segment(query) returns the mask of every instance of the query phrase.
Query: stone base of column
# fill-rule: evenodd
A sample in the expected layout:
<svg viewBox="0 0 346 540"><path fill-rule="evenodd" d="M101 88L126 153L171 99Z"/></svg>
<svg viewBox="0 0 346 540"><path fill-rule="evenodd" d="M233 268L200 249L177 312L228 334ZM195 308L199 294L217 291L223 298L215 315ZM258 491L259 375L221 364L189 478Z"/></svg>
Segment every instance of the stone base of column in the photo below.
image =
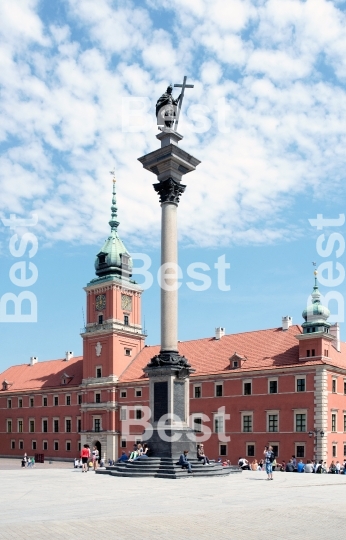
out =
<svg viewBox="0 0 346 540"><path fill-rule="evenodd" d="M190 428L177 428L171 427L166 429L154 429L151 436L146 442L150 450L150 456L154 457L171 458L178 461L181 454L186 450L189 451L188 458L193 459L197 458L197 449L194 430ZM169 438L169 441L163 440ZM145 433L143 437L145 441Z"/></svg>

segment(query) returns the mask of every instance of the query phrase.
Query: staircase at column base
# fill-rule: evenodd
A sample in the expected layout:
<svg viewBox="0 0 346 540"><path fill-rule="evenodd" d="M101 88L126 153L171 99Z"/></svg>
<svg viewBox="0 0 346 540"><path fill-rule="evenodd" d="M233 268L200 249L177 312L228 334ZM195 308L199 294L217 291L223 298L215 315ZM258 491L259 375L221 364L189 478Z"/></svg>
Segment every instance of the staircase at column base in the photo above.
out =
<svg viewBox="0 0 346 540"><path fill-rule="evenodd" d="M149 458L142 460L141 459L131 462L122 462L113 466L108 466L104 469L98 469L95 474L106 474L119 477L153 477L158 478L181 479L196 477L204 477L227 476L233 473L242 473L238 466L230 466L224 467L218 463L211 463L208 465L204 465L196 459L189 460L192 466L192 473L190 474L178 464L176 459L170 458Z"/></svg>

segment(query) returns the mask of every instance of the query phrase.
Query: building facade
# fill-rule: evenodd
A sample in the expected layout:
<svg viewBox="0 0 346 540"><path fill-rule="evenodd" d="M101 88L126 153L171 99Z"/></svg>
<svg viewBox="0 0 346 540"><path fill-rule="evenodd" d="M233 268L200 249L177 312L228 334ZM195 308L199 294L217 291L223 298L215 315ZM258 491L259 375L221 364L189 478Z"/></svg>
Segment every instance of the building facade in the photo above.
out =
<svg viewBox="0 0 346 540"><path fill-rule="evenodd" d="M235 464L240 456L261 459L265 445L272 444L280 462L292 456L341 461L346 455L346 344L340 342L338 325L328 323L329 311L322 305L315 275L311 306L303 310L303 325L293 325L290 317L283 317L281 326L271 329L227 335L220 327L212 337L179 343L179 353L187 358L195 371L190 378L190 425L195 429L197 438L203 441L209 458L225 457ZM72 459L77 456L83 444L97 445L103 458L116 459L123 450L130 451L135 441L140 441L150 415L149 406L149 382L143 370L149 362L160 351L160 346L146 346L141 324L141 289L131 278L132 260L119 236L115 192L113 187L111 232L95 260L96 277L85 286L87 322L82 332L83 356L75 358L70 351L60 360L40 362L33 356L28 364L9 367L1 376L0 405L0 456L17 457L42 453L49 459Z"/></svg>

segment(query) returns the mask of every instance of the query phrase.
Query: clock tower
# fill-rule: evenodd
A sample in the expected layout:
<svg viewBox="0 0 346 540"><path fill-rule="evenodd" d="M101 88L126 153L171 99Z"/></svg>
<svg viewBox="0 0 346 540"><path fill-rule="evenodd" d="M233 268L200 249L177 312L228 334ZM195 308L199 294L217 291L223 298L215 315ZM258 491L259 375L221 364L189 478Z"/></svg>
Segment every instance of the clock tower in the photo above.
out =
<svg viewBox="0 0 346 540"><path fill-rule="evenodd" d="M93 445L97 442L101 447L101 456L116 457L117 449L117 395L116 383L121 374L144 346L145 336L142 332L141 321L141 289L132 278L132 259L118 235L118 228L115 185L113 178L113 194L111 210L110 234L96 257L95 264L96 277L89 282L85 288L87 298L86 325L82 332L83 344L83 374L82 429L84 433L81 438L82 445L86 442Z"/></svg>

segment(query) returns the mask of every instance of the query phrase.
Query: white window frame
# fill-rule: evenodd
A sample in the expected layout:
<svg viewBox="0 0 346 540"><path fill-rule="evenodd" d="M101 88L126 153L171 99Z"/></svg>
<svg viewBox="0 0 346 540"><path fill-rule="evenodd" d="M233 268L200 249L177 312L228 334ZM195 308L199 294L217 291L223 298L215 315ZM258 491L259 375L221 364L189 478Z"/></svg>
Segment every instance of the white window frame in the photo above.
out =
<svg viewBox="0 0 346 540"><path fill-rule="evenodd" d="M253 418L253 411L241 411L241 432L244 433L251 433L254 431ZM251 416L251 425L252 427L251 431L245 431L244 428L244 417L246 416Z"/></svg>
<svg viewBox="0 0 346 540"><path fill-rule="evenodd" d="M256 443L254 442L246 442L246 457L250 457L255 458L256 456ZM249 456L248 447L250 446L254 446L254 454L253 456Z"/></svg>
<svg viewBox="0 0 346 540"><path fill-rule="evenodd" d="M276 382L277 384L277 390L276 394L280 393L279 392L278 377L272 377L268 378L268 394L272 395L276 395L272 393L270 393L270 382Z"/></svg>
<svg viewBox="0 0 346 540"><path fill-rule="evenodd" d="M304 393L302 392L297 390L297 383L298 379L305 379L305 388L304 392L308 391L307 390L306 375L295 375L295 393Z"/></svg>
<svg viewBox="0 0 346 540"><path fill-rule="evenodd" d="M214 397L224 397L224 388L223 381L218 381L220 382L215 382L214 385ZM222 395L220 396L217 395L217 386L222 386Z"/></svg>
<svg viewBox="0 0 346 540"><path fill-rule="evenodd" d="M337 383L337 379L339 379L335 376L333 376L332 379L332 393L333 393L337 394L338 392ZM333 391L333 383L335 380L335 391Z"/></svg>
<svg viewBox="0 0 346 540"><path fill-rule="evenodd" d="M100 433L102 430L102 416L100 415L93 415L93 431L95 431L96 433L95 426L95 420L99 420L100 422Z"/></svg>
<svg viewBox="0 0 346 540"><path fill-rule="evenodd" d="M294 415L294 430L292 430L296 433L306 433L308 432L307 428L308 424L308 413L307 409L296 409L293 411ZM304 431L297 431L296 426L297 428L296 423L297 423L296 416L299 414L305 414L305 422L306 430Z"/></svg>
<svg viewBox="0 0 346 540"><path fill-rule="evenodd" d="M41 424L41 429L42 433L48 433L49 431L49 422L48 417L43 417L42 420ZM43 422L46 421L47 423L47 431L45 432L43 428Z"/></svg>
<svg viewBox="0 0 346 540"><path fill-rule="evenodd" d="M57 452L58 450L59 452L59 440L54 440L53 443L53 451ZM56 450L55 446L57 443L58 448Z"/></svg>
<svg viewBox="0 0 346 540"><path fill-rule="evenodd" d="M72 451L72 444L71 440L66 440L65 443L65 451L69 452ZM67 448L68 443L70 445L70 449Z"/></svg>
<svg viewBox="0 0 346 540"><path fill-rule="evenodd" d="M194 413L191 415L192 425L192 430L193 428L196 432L196 433L203 433L203 413ZM200 419L201 421L200 426L200 430L198 430L196 431L195 426L195 419Z"/></svg>
<svg viewBox="0 0 346 540"><path fill-rule="evenodd" d="M123 399L127 398L127 390L120 389L120 398ZM124 393L124 395L121 394Z"/></svg>
<svg viewBox="0 0 346 540"><path fill-rule="evenodd" d="M126 448L127 446L127 439L123 437L122 436L120 444L120 448ZM123 442L125 442L125 445L123 445Z"/></svg>
<svg viewBox="0 0 346 540"><path fill-rule="evenodd" d="M102 394L100 390L96 391L94 393L94 403L102 403L101 402L101 400ZM96 395L99 395L100 397L100 401L98 402L96 400Z"/></svg>
<svg viewBox="0 0 346 540"><path fill-rule="evenodd" d="M76 419L76 432L79 433L78 424L80 420L81 422L81 416L77 416Z"/></svg>
<svg viewBox="0 0 346 540"><path fill-rule="evenodd" d="M269 443L268 441L268 446L277 446L278 450L277 455L274 457L279 457L280 453L280 443L277 441L270 441ZM272 431L271 433L273 433Z"/></svg>
<svg viewBox="0 0 346 540"><path fill-rule="evenodd" d="M35 418L29 418L28 421L28 433L35 433L35 427L36 429L35 422ZM30 423L33 421L34 423L34 429L32 432L30 428Z"/></svg>
<svg viewBox="0 0 346 540"><path fill-rule="evenodd" d="M127 406L122 406L121 408L120 406L120 411L119 415L120 421L126 421L127 419Z"/></svg>
<svg viewBox="0 0 346 540"><path fill-rule="evenodd" d="M335 458L336 458L338 454L337 447L338 449L338 445L336 441L333 441L332 446L332 457ZM334 447L335 449L335 456L334 453Z"/></svg>
<svg viewBox="0 0 346 540"><path fill-rule="evenodd" d="M61 425L60 418L58 417L53 417L52 420L52 433L60 433L61 426L60 423ZM58 428L59 428L57 432L54 429L54 421L58 421Z"/></svg>
<svg viewBox="0 0 346 540"><path fill-rule="evenodd" d="M59 395L54 395L53 398L53 406L57 407L58 406L59 406ZM57 397L58 405L56 405L55 406L55 401Z"/></svg>
<svg viewBox="0 0 346 540"><path fill-rule="evenodd" d="M48 449L48 439L47 441L46 439L42 441L42 447L43 451L47 451ZM47 448L44 448L45 444L46 442Z"/></svg>
<svg viewBox="0 0 346 540"><path fill-rule="evenodd" d="M17 449L15 447L15 439L11 439L10 449L13 450Z"/></svg>
<svg viewBox="0 0 346 540"><path fill-rule="evenodd" d="M7 407L8 409L12 409L12 404L13 402L12 398L7 398ZM11 405L11 406L9 406L9 402Z"/></svg>
<svg viewBox="0 0 346 540"><path fill-rule="evenodd" d="M243 379L242 382L242 394L243 396L248 395L253 395L253 382L251 378L247 378L249 379ZM251 386L251 393L249 394L245 394L245 384L249 384L250 382Z"/></svg>
<svg viewBox="0 0 346 540"><path fill-rule="evenodd" d="M267 410L266 413L266 429L267 433L279 433L280 429L280 417L279 410ZM273 416L271 415L276 415L278 416L278 420L277 425L278 423L278 427L277 431L269 431L269 416Z"/></svg>
<svg viewBox="0 0 346 540"><path fill-rule="evenodd" d="M22 439L21 438L18 442L18 448L21 450L25 449L24 448L24 440Z"/></svg>
<svg viewBox="0 0 346 540"><path fill-rule="evenodd" d="M23 433L24 431L24 422L23 418L18 418L17 421L17 432L19 433ZM19 431L19 422L23 423L22 424L22 431Z"/></svg>
<svg viewBox="0 0 346 540"><path fill-rule="evenodd" d="M138 387L136 388L135 389L135 396L136 398L141 397L142 397L142 387ZM140 392L140 394L138 397L137 392Z"/></svg>
<svg viewBox="0 0 346 540"><path fill-rule="evenodd" d="M140 406L136 406L134 410L134 420L138 420L142 419L143 417L143 408ZM137 418L137 411L140 411L141 413L141 418Z"/></svg>
<svg viewBox="0 0 346 540"><path fill-rule="evenodd" d="M102 378L103 372L102 374L103 369L102 371L102 365L98 365L96 366L95 367L95 378ZM100 369L101 371L101 377L97 377L97 370Z"/></svg>
<svg viewBox="0 0 346 540"><path fill-rule="evenodd" d="M13 420L9 418L7 419L6 420L6 433L11 433L15 432L13 430L14 425L13 427ZM11 428L10 430L8 429L9 425L10 422Z"/></svg>
<svg viewBox="0 0 346 540"><path fill-rule="evenodd" d="M42 398L42 407L47 407L48 407L48 396L47 395L43 395ZM44 403L44 399L46 399L47 401L47 405L45 406Z"/></svg>
<svg viewBox="0 0 346 540"><path fill-rule="evenodd" d="M193 387L193 399L201 399L202 397L202 384L200 383L198 384L194 384ZM196 397L195 394L195 388L200 388L200 397ZM215 389L215 394L216 392L216 387Z"/></svg>
<svg viewBox="0 0 346 540"><path fill-rule="evenodd" d="M33 450L37 450L37 442L36 440L32 440L31 443L31 449ZM34 445L35 443L35 447L34 449Z"/></svg>
<svg viewBox="0 0 346 540"><path fill-rule="evenodd" d="M223 414L218 413L214 413L213 418L213 433L220 433L224 434L225 432L225 415ZM221 431L220 429L216 430L216 420L221 420L222 426L223 429Z"/></svg>
<svg viewBox="0 0 346 540"><path fill-rule="evenodd" d="M65 394L65 406L70 406L72 405L72 401L71 394ZM67 404L68 397L70 400L70 405Z"/></svg>
<svg viewBox="0 0 346 540"><path fill-rule="evenodd" d="M295 454L297 461L300 459L305 459L306 457L306 443L302 441L303 442L295 442ZM304 456L302 457L298 457L297 454L297 447L299 446L303 446L304 448Z"/></svg>
<svg viewBox="0 0 346 540"><path fill-rule="evenodd" d="M64 419L64 423L65 433L72 433L73 432L73 428L72 417L68 416L70 417L65 417ZM70 422L71 430L68 432L67 429L66 423L69 419Z"/></svg>
<svg viewBox="0 0 346 540"><path fill-rule="evenodd" d="M219 443L219 456L222 457L227 457L228 455L228 444L226 443ZM221 454L221 446L225 446L226 448L226 454Z"/></svg>
<svg viewBox="0 0 346 540"><path fill-rule="evenodd" d="M333 433L337 433L338 429L338 416L337 411L333 410L331 412L331 431ZM332 429L333 427L333 415L335 415L335 430Z"/></svg>
<svg viewBox="0 0 346 540"><path fill-rule="evenodd" d="M124 355L128 357L131 357L132 355L132 348L126 347L124 349ZM127 353L128 351L128 355Z"/></svg>

